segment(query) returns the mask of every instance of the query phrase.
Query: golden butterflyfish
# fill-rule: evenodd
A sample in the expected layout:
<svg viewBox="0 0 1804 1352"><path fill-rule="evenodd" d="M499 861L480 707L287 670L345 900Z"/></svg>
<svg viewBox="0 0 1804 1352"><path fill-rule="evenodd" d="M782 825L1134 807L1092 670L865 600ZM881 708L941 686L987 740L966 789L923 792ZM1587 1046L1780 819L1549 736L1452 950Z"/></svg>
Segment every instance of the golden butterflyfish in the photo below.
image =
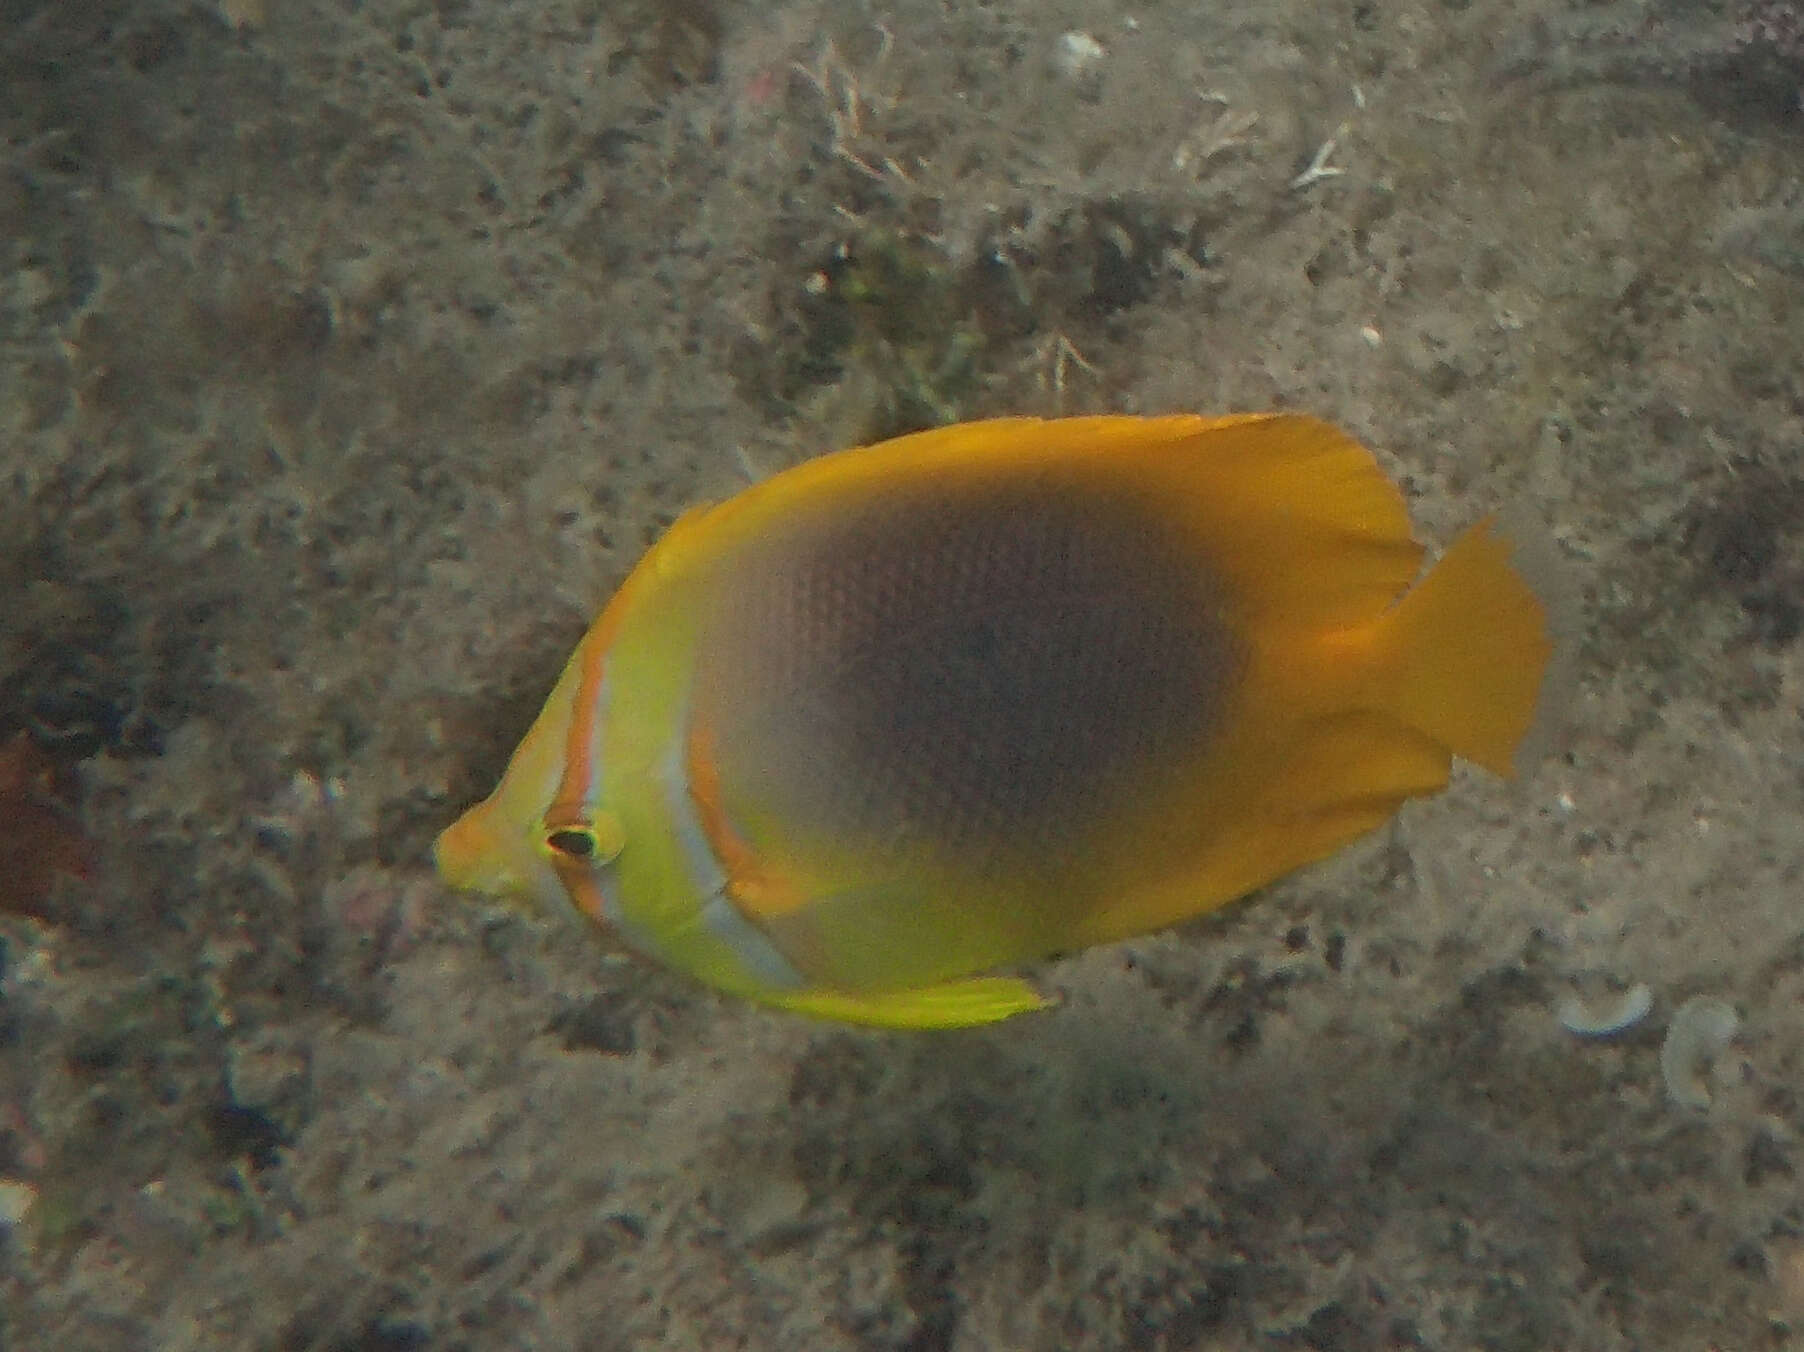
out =
<svg viewBox="0 0 1804 1352"><path fill-rule="evenodd" d="M1381 826L1405 799L1443 789L1455 755L1506 776L1534 717L1552 647L1544 605L1511 563L1511 541L1488 519L1466 531L1425 574L1402 495L1363 445L1306 415L997 419L950 426L808 461L677 521L639 564L585 636L494 792L439 837L436 862L451 885L578 911L634 949L723 991L812 1015L888 1027L946 1027L994 1021L1047 1003L1028 982L995 970L1151 931L1215 909Z"/></svg>

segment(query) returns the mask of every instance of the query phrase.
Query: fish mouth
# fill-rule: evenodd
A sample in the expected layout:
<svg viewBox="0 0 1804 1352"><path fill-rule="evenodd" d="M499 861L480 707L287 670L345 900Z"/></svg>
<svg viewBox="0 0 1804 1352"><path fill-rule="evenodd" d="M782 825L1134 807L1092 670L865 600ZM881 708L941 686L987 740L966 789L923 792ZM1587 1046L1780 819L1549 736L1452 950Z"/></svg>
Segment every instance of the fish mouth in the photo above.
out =
<svg viewBox="0 0 1804 1352"><path fill-rule="evenodd" d="M506 863L504 853L483 808L479 806L467 812L437 837L432 852L436 869L442 880L453 889L499 895L516 889L517 883Z"/></svg>

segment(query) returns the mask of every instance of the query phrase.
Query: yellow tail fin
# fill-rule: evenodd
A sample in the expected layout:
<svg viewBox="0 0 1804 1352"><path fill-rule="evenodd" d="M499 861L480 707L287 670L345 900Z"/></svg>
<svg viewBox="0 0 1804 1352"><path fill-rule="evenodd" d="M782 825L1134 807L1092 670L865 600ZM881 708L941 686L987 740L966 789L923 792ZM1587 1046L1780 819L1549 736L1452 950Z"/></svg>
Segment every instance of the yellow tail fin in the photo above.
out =
<svg viewBox="0 0 1804 1352"><path fill-rule="evenodd" d="M1536 719L1553 645L1547 608L1511 561L1514 543L1498 531L1495 518L1485 518L1461 535L1428 573L1384 619L1384 640L1399 662L1391 691L1393 714L1437 740L1455 754L1507 779L1516 773L1515 757Z"/></svg>

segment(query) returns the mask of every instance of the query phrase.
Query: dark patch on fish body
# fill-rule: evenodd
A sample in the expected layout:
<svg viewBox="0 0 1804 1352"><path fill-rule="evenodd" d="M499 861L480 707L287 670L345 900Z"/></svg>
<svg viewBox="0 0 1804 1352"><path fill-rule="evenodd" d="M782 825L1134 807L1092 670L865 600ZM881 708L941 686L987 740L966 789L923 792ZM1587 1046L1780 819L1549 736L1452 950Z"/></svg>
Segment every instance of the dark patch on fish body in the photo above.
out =
<svg viewBox="0 0 1804 1352"><path fill-rule="evenodd" d="M718 733L723 783L755 787L755 799L778 820L821 829L840 841L885 847L923 839L962 864L982 868L1059 854L1160 766L1191 762L1218 723L1239 662L1212 578L1151 504L1041 477L999 481L977 491L926 484L818 507L735 558L721 607L702 638L697 711Z"/></svg>

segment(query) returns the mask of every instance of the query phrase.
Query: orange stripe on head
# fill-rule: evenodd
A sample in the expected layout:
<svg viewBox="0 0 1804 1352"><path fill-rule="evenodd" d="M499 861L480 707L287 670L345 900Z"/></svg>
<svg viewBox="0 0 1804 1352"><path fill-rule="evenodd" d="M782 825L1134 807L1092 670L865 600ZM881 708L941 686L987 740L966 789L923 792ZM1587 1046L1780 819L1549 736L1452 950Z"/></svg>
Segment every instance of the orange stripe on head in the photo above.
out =
<svg viewBox="0 0 1804 1352"><path fill-rule="evenodd" d="M579 818L593 808L591 797L595 783L596 723L600 713L599 700L606 664L606 655L620 623L624 591L616 596L583 643L580 677L573 700L565 747L565 766L558 793L545 818L549 827L557 817Z"/></svg>
<svg viewBox="0 0 1804 1352"><path fill-rule="evenodd" d="M593 838L618 834L620 824L605 812L599 822L598 722L602 715L601 698L609 653L628 612L639 574L635 572L614 596L579 646L579 676L572 700L564 748L564 766L556 795L541 821L546 840L560 831L574 831ZM548 845L545 851L574 907L600 925L609 925L608 906L594 867L618 854L622 841L596 840L602 859L570 853Z"/></svg>
<svg viewBox="0 0 1804 1352"><path fill-rule="evenodd" d="M621 628L656 569L645 566L653 557L660 557L693 535L695 524L709 512L706 508L693 508L676 520L648 558L630 573L585 636L579 648L581 667L566 737L564 774L548 818L555 814L583 815L595 808L590 798L598 781L595 760L598 741L596 726L601 713L600 697L606 670L606 661Z"/></svg>
<svg viewBox="0 0 1804 1352"><path fill-rule="evenodd" d="M793 881L773 872L731 824L724 807L712 733L697 720L689 730L686 751L686 777L689 794L705 836L728 880L726 893L753 918L772 918L791 914L807 903L808 897Z"/></svg>
<svg viewBox="0 0 1804 1352"><path fill-rule="evenodd" d="M553 852L553 866L575 909L600 926L612 929L612 922L609 916L607 902L596 875L579 861L557 855Z"/></svg>

